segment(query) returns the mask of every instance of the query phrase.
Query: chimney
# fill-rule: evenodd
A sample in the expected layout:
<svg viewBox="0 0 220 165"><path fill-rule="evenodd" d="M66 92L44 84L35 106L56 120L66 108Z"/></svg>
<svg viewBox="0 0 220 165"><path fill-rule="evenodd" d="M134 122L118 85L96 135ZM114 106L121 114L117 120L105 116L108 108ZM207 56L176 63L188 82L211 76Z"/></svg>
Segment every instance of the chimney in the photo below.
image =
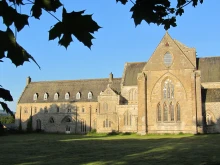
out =
<svg viewBox="0 0 220 165"><path fill-rule="evenodd" d="M112 71L109 75L109 83L112 83L113 81L113 76Z"/></svg>
<svg viewBox="0 0 220 165"><path fill-rule="evenodd" d="M28 85L31 81L31 79L29 75L26 80L26 85Z"/></svg>

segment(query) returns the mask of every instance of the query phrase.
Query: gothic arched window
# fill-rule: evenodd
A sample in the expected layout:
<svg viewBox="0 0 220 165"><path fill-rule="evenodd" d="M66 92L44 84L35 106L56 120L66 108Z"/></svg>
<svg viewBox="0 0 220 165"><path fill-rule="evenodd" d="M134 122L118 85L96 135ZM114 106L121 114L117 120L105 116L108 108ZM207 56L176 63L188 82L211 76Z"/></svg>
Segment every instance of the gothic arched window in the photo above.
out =
<svg viewBox="0 0 220 165"><path fill-rule="evenodd" d="M132 116L127 110L124 114L124 125L127 126L131 126L132 122Z"/></svg>
<svg viewBox="0 0 220 165"><path fill-rule="evenodd" d="M167 103L164 103L163 108L163 121L168 121L168 108L166 104Z"/></svg>
<svg viewBox="0 0 220 165"><path fill-rule="evenodd" d="M174 121L174 104L173 106L172 101L169 106L170 116L170 120L173 121Z"/></svg>
<svg viewBox="0 0 220 165"><path fill-rule="evenodd" d="M160 121L162 120L161 107L160 103L158 103L157 108L157 120Z"/></svg>
<svg viewBox="0 0 220 165"><path fill-rule="evenodd" d="M103 121L103 127L106 128L111 127L111 121L110 121L107 119Z"/></svg>
<svg viewBox="0 0 220 165"><path fill-rule="evenodd" d="M176 106L176 111L177 121L180 121L181 119L180 112L181 114L180 110L180 106L178 102Z"/></svg>
<svg viewBox="0 0 220 165"><path fill-rule="evenodd" d="M164 82L163 91L163 99L173 99L174 97L174 86L171 80L169 79L168 79Z"/></svg>

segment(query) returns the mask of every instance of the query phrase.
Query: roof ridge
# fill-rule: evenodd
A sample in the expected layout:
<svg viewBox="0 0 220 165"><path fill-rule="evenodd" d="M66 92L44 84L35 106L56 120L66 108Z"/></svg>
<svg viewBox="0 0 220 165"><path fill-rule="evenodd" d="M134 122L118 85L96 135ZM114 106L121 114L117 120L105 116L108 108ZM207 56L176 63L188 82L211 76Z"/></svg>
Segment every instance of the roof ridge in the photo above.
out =
<svg viewBox="0 0 220 165"><path fill-rule="evenodd" d="M146 62L142 61L144 62L125 62L129 64L138 63L147 63L147 60Z"/></svg>
<svg viewBox="0 0 220 165"><path fill-rule="evenodd" d="M30 83L48 83L52 82L57 83L66 82L70 82L85 81L98 81L107 80L110 78L102 78L98 79L83 79L69 80L56 80L42 81L34 81ZM121 80L121 78L113 78L113 82L115 80Z"/></svg>
<svg viewBox="0 0 220 165"><path fill-rule="evenodd" d="M208 57L197 57L195 58L200 59L203 58L201 59L210 58L220 58L220 56L210 56Z"/></svg>

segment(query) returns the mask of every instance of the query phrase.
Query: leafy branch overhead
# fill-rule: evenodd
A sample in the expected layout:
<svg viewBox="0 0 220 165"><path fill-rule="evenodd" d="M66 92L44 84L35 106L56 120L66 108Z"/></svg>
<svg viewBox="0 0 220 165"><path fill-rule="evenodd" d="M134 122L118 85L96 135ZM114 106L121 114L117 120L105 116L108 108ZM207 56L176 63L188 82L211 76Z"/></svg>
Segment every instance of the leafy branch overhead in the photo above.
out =
<svg viewBox="0 0 220 165"><path fill-rule="evenodd" d="M101 27L92 19L92 15L81 15L85 12L83 11L67 13L66 9L64 8L63 7L62 20L62 21L57 23L49 32L49 40L52 40L56 38L59 38L59 44L62 45L67 48L72 40L71 34L72 35L73 35L81 42L86 46L90 48L91 48L92 44L91 40L94 39L93 35L90 33L93 33L99 29Z"/></svg>
<svg viewBox="0 0 220 165"><path fill-rule="evenodd" d="M174 1L168 0L136 0L135 4L132 0L129 0L133 3L133 7L129 10L132 12L132 17L136 26L140 24L143 20L147 22L148 24L153 23L159 25L163 25L165 30L169 30L170 26L176 27L177 26L176 22L176 18L177 16L181 16L184 12L184 7L190 4L194 7L196 7L199 3L203 4L203 0L177 0L177 4L175 8L171 3L171 2L175 3ZM128 0L116 0L116 2L120 2L124 5L128 3Z"/></svg>
<svg viewBox="0 0 220 165"><path fill-rule="evenodd" d="M0 87L0 98L1 98L6 101L13 101L13 99L11 95L9 90L3 89L5 88ZM0 101L0 105L2 106L3 110L4 110L8 113L10 113L14 118L14 113L10 110L5 102Z"/></svg>

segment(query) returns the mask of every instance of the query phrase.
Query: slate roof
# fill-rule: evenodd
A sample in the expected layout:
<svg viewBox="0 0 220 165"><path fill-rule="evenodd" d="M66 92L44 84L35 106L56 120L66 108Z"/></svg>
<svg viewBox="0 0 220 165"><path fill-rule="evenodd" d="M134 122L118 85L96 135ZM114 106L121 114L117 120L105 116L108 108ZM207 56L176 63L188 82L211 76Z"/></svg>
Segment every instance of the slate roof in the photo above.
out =
<svg viewBox="0 0 220 165"><path fill-rule="evenodd" d="M220 82L220 57L207 57L205 58L197 58L197 69L201 71L201 82Z"/></svg>
<svg viewBox="0 0 220 165"><path fill-rule="evenodd" d="M133 63L126 63L124 71L123 80L124 80L123 83L124 86L133 86L137 85L137 77L138 73L141 73L143 69L146 64L146 62L135 62Z"/></svg>
<svg viewBox="0 0 220 165"><path fill-rule="evenodd" d="M202 89L202 100L203 104L205 102L220 102L220 89L218 88L216 89Z"/></svg>
<svg viewBox="0 0 220 165"><path fill-rule="evenodd" d="M104 91L109 83L109 78L104 78L106 79L95 79L77 80L55 81L51 81L33 82L29 83L25 88L24 91L19 100L18 103L32 103L37 102L35 103L54 102L89 102L89 101L93 102L97 102L97 96L101 93L99 92ZM111 87L114 91L120 92L120 88L121 78L114 78ZM81 99L77 100L76 97L77 92L81 92ZM54 100L54 95L57 91L59 95L59 96L58 100ZM65 100L65 95L68 91L70 95L70 96L69 100ZM88 99L88 93L91 91L93 95L92 99ZM33 97L36 92L38 95L38 99L34 102ZM50 95L49 96L47 100L44 100L44 95L46 92Z"/></svg>

